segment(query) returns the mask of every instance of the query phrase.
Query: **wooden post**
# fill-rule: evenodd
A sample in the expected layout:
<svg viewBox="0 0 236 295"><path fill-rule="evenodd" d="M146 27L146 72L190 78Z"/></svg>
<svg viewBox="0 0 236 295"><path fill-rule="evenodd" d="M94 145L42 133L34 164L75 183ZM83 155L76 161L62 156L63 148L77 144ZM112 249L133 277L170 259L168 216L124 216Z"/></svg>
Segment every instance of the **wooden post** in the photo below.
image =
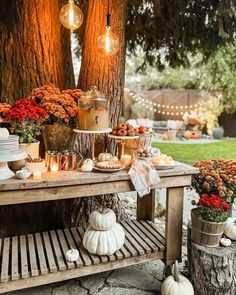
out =
<svg viewBox="0 0 236 295"><path fill-rule="evenodd" d="M166 216L166 229L165 233L166 239L166 263L171 263L176 260L181 261L182 234L183 214L183 196L184 194L183 187L178 187L174 188L167 188L167 200L166 207L167 211Z"/></svg>
<svg viewBox="0 0 236 295"><path fill-rule="evenodd" d="M155 194L156 190L154 189L152 189L149 194L141 198L139 196L137 199L137 220L148 220L154 222L155 216Z"/></svg>

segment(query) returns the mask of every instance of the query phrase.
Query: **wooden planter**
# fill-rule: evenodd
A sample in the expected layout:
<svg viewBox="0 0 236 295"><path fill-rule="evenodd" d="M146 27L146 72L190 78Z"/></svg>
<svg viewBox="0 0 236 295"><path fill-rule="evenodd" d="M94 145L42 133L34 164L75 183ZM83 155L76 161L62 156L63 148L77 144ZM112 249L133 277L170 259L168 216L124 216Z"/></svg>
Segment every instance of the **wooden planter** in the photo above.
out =
<svg viewBox="0 0 236 295"><path fill-rule="evenodd" d="M224 231L225 222L218 222L220 223L207 221L200 218L196 215L196 210L198 210L198 208L194 209L192 209L191 214L191 224L192 222L191 239L196 243L204 246L211 247L215 247L219 246L219 243L221 238Z"/></svg>

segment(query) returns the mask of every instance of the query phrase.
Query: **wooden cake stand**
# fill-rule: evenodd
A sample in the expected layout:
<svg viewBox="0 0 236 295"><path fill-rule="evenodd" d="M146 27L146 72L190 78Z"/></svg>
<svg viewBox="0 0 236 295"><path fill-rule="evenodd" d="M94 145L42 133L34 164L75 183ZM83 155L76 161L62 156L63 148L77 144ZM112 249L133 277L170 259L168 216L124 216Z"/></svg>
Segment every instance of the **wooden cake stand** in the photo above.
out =
<svg viewBox="0 0 236 295"><path fill-rule="evenodd" d="M0 180L3 180L8 179L16 175L15 174L15 173L9 169L8 162L16 161L25 159L27 157L27 153L23 149L19 149L8 153L0 153Z"/></svg>
<svg viewBox="0 0 236 295"><path fill-rule="evenodd" d="M91 150L92 160L95 161L96 161L95 154L95 144L97 136L101 134L106 134L111 133L112 129L110 128L107 129L95 131L85 130L78 129L74 129L72 130L76 133L87 134L91 135Z"/></svg>
<svg viewBox="0 0 236 295"><path fill-rule="evenodd" d="M126 140L135 139L139 139L139 135L137 136L118 136L110 134L109 133L108 137L114 139L118 142L121 143L121 155L123 155L125 150L125 142Z"/></svg>

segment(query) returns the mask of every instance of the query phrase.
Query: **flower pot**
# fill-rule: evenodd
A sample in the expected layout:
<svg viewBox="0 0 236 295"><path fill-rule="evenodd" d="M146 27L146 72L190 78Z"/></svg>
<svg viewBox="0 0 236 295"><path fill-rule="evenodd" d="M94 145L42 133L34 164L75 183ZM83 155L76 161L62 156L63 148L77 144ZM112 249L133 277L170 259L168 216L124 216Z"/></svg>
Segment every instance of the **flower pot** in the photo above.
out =
<svg viewBox="0 0 236 295"><path fill-rule="evenodd" d="M19 144L19 148L25 150L27 154L28 155L33 159L39 158L39 147L40 143L39 141L35 143L23 143ZM25 165L26 161L24 160L20 160L18 161L14 161L12 165L12 169L16 171L19 170L21 170Z"/></svg>
<svg viewBox="0 0 236 295"><path fill-rule="evenodd" d="M212 135L214 138L215 139L221 139L223 137L224 133L224 128L220 126L218 127L214 127L212 130Z"/></svg>
<svg viewBox="0 0 236 295"><path fill-rule="evenodd" d="M45 148L46 151L59 151L68 150L70 146L72 137L73 135L73 129L70 127L63 125L53 124L55 125L47 125L43 126L42 132Z"/></svg>
<svg viewBox="0 0 236 295"><path fill-rule="evenodd" d="M215 247L219 246L219 243L223 233L226 222L222 222L216 223L218 222L212 222L204 220L197 216L196 212L197 212L198 208L194 209L192 209L191 214L191 224L192 222L191 237L192 241L193 241L198 244L209 247Z"/></svg>
<svg viewBox="0 0 236 295"><path fill-rule="evenodd" d="M24 149L29 156L33 159L39 158L39 147L40 143L39 141L35 143L22 143L19 145L20 149Z"/></svg>

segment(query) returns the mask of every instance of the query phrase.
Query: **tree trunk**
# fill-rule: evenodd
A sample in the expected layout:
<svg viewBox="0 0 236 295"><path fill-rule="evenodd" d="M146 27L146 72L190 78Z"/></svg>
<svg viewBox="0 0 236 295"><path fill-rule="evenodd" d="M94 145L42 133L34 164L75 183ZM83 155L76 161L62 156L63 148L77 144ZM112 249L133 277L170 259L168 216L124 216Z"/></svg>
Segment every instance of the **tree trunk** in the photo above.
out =
<svg viewBox="0 0 236 295"><path fill-rule="evenodd" d="M121 111L124 86L125 54L125 33L127 4L127 0L115 1L110 1L110 10L112 19L111 24L112 31L116 34L119 39L119 49L117 54L110 57L104 56L99 52L97 44L97 37L105 33L107 6L107 1L99 0L89 1L87 16L87 20L83 42L83 46L82 61L78 84L78 89L87 90L92 85L96 85L100 91L104 93L108 99L109 103L110 126L117 124ZM110 195L96 198L83 198L75 200L76 206L74 203L72 217L73 221L77 220L76 224L81 223L86 223L88 215L91 211L102 203L109 207L112 207L118 214L118 218L121 218L123 214L119 207L119 198ZM89 156L90 146L90 142L89 137L82 135L78 135L76 139L77 148L84 156ZM98 148L103 148L107 145L108 151L115 153L116 148L114 142L109 142L104 138L100 137L98 144Z"/></svg>
<svg viewBox="0 0 236 295"><path fill-rule="evenodd" d="M0 99L9 103L13 103L16 99L27 97L33 88L41 86L47 83L53 83L60 88L64 89L69 87L74 88L74 79L72 61L70 46L70 32L61 26L59 19L59 10L61 5L68 0L2 0L0 6ZM62 203L56 202L45 202L37 204L32 204L0 207L1 222L0 231L2 235L11 235L39 231L62 226L61 216L58 212L62 209Z"/></svg>
<svg viewBox="0 0 236 295"><path fill-rule="evenodd" d="M61 26L59 20L59 4L58 0L51 0L47 1L41 0L2 0L0 4L0 52L1 56L0 63L0 97L5 99L11 103L18 99L28 96L33 88L37 87L50 82L63 89L69 86L73 86L73 71L71 59L70 48L68 44L69 32L64 32L61 36ZM67 53L62 52L66 47Z"/></svg>
<svg viewBox="0 0 236 295"><path fill-rule="evenodd" d="M199 245L191 241L191 237L190 228L188 228L188 254L189 272L191 281L193 285L194 289L196 295L232 295L236 294L236 280L235 276L236 268L236 242L232 242L232 245L229 247L220 247L212 248Z"/></svg>

